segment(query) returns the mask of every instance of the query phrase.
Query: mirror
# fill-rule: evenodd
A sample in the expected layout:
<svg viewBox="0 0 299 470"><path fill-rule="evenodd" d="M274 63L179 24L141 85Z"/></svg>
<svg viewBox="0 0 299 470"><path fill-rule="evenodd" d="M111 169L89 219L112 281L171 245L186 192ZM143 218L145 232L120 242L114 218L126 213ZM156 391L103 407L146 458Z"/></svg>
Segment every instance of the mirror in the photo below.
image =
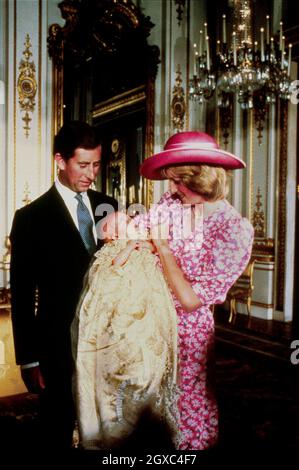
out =
<svg viewBox="0 0 299 470"><path fill-rule="evenodd" d="M87 0L79 3L67 0L58 5L66 22L63 27L56 24L50 26L48 41L50 57L53 61L53 91L54 117L53 130L55 134L64 122L75 119L84 120L96 126L103 143L103 168L96 188L127 203L138 202L148 205L152 199L152 183L141 179L139 175L139 164L154 151L154 86L159 60L159 50L157 46L148 46L147 38L153 25L148 17L144 16L139 8L129 0L125 4L108 0Z"/></svg>

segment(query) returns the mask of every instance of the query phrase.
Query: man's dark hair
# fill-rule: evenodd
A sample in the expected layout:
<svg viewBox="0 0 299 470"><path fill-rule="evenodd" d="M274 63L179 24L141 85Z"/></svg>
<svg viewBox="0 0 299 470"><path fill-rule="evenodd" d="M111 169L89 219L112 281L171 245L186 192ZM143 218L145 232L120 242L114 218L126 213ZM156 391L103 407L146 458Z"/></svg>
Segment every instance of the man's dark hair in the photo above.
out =
<svg viewBox="0 0 299 470"><path fill-rule="evenodd" d="M91 150L102 144L98 135L95 128L84 122L78 121L71 121L64 124L54 138L53 154L59 153L66 161L73 157L76 149L81 148Z"/></svg>

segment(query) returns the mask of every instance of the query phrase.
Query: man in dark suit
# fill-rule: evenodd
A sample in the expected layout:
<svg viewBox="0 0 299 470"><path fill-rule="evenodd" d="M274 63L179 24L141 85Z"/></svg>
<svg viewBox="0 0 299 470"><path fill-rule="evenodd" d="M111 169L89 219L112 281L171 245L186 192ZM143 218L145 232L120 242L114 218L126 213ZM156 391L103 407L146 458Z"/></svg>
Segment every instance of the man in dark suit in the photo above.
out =
<svg viewBox="0 0 299 470"><path fill-rule="evenodd" d="M44 194L29 205L18 210L15 215L10 237L12 250L11 267L12 320L17 364L21 364L21 372L24 383L30 392L40 394L42 428L47 434L42 433L44 441L49 439L48 445L64 448L70 447L75 416L71 385L72 371L72 362L70 328L83 284L83 279L97 246L96 225L100 217L96 213L105 214L101 208L116 209L116 200L88 188L94 182L100 169L101 147L95 129L85 123L74 121L64 125L54 138L54 157L59 169L58 177L52 187Z"/></svg>

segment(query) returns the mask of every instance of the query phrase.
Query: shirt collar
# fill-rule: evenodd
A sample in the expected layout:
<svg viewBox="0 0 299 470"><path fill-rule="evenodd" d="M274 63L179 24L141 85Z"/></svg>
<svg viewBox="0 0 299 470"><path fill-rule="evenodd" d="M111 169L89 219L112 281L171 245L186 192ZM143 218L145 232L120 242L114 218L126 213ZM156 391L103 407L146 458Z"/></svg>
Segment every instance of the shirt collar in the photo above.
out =
<svg viewBox="0 0 299 470"><path fill-rule="evenodd" d="M64 200L73 200L77 194L77 193L66 186L62 184L58 177L57 177L55 181L55 184L56 188ZM87 196L87 192L81 192L83 198L84 200Z"/></svg>

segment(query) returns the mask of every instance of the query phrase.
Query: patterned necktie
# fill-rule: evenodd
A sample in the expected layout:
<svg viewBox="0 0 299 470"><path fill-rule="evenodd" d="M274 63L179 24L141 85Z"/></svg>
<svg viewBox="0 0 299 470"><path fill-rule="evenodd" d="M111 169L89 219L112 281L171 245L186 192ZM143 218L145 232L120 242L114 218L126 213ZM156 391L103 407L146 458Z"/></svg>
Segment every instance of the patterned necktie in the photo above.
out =
<svg viewBox="0 0 299 470"><path fill-rule="evenodd" d="M94 239L93 230L93 222L88 209L84 203L82 197L82 193L78 193L75 197L78 202L77 210L77 214L79 229L80 234L86 248L91 255L95 252L96 248L96 244Z"/></svg>

